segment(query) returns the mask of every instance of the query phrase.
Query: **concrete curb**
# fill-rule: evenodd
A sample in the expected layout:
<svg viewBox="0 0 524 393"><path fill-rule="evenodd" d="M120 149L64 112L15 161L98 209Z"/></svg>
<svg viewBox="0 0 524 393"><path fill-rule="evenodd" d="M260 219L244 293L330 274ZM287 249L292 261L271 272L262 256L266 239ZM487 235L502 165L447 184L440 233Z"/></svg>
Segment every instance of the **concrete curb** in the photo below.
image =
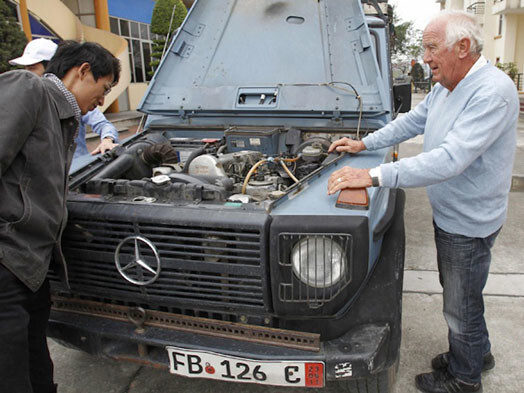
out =
<svg viewBox="0 0 524 393"><path fill-rule="evenodd" d="M486 286L483 293L486 296L524 297L524 274L520 273L490 273L488 279ZM404 272L404 293L440 294L442 294L442 288L439 282L439 275L437 271L413 270L408 270Z"/></svg>
<svg viewBox="0 0 524 393"><path fill-rule="evenodd" d="M511 191L514 192L524 192L524 175L520 174L513 174L512 180Z"/></svg>

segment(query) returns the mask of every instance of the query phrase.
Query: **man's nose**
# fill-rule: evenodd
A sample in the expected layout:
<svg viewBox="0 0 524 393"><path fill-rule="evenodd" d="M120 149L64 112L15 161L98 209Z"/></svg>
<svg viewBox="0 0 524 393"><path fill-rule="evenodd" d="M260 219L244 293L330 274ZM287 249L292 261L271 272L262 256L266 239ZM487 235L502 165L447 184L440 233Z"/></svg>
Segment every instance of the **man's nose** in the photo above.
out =
<svg viewBox="0 0 524 393"><path fill-rule="evenodd" d="M103 106L105 100L105 96L102 96L102 97L98 99L98 106Z"/></svg>
<svg viewBox="0 0 524 393"><path fill-rule="evenodd" d="M424 64L425 62L426 64L430 62L431 61L431 57L430 52L428 49L425 49L423 57Z"/></svg>

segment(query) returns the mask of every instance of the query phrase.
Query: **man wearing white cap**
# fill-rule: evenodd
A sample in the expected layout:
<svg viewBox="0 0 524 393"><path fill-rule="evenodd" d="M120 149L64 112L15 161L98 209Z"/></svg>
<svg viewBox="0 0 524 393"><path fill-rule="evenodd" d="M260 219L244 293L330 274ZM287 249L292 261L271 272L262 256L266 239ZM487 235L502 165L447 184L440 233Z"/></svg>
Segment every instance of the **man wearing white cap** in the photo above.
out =
<svg viewBox="0 0 524 393"><path fill-rule="evenodd" d="M95 109L82 116L77 135L75 139L76 147L73 160L75 160L79 157L88 154L85 136L86 136L86 124L90 125L92 130L100 136L101 142L97 148L90 153L93 154L103 153L115 147L118 142L118 132L114 126L110 123L99 109ZM39 76L43 76L48 63L56 52L57 44L48 39L43 38L39 38L28 42L21 57L10 60L8 64L23 66L27 70L33 72Z"/></svg>
<svg viewBox="0 0 524 393"><path fill-rule="evenodd" d="M24 66L26 70L31 71L41 76L43 75L48 62L53 56L56 51L57 45L52 41L44 38L40 38L29 42L26 46L23 53L20 57L10 60L8 64Z"/></svg>

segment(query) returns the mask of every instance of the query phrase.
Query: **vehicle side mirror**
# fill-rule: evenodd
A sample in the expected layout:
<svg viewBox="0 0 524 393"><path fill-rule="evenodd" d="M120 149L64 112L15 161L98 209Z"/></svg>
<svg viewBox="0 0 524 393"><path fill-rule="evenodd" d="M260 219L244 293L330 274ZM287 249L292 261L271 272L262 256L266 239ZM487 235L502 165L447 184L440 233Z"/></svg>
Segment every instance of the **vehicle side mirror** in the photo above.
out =
<svg viewBox="0 0 524 393"><path fill-rule="evenodd" d="M393 86L394 103L394 107L395 113L405 113L411 111L411 99L412 101L411 85L409 82L404 84L398 84Z"/></svg>

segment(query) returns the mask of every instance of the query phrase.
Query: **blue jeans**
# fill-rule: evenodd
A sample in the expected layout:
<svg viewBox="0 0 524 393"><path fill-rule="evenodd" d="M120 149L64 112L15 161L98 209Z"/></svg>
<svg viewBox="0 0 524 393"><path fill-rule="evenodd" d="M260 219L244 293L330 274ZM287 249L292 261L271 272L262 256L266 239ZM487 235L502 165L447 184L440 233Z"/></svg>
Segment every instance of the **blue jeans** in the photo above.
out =
<svg viewBox="0 0 524 393"><path fill-rule="evenodd" d="M473 238L446 232L439 228L434 224L440 282L443 288L443 311L448 327L449 355L449 366L448 371L454 376L465 383L475 383L480 382L484 356L490 351L491 347L484 317L484 305L482 292L487 280L491 259L491 249L500 230L484 238Z"/></svg>

